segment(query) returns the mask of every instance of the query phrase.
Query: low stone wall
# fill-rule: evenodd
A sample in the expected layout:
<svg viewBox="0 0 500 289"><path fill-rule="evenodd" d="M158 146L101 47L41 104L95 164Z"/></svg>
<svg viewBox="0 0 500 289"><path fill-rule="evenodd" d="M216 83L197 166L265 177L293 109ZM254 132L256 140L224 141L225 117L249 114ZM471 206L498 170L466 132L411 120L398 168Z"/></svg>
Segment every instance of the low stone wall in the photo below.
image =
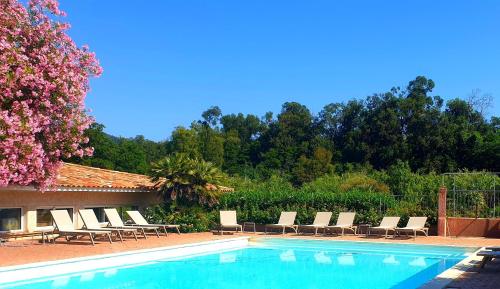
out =
<svg viewBox="0 0 500 289"><path fill-rule="evenodd" d="M464 237L481 237L500 238L500 218L466 218L449 217L447 220L447 235L451 236Z"/></svg>

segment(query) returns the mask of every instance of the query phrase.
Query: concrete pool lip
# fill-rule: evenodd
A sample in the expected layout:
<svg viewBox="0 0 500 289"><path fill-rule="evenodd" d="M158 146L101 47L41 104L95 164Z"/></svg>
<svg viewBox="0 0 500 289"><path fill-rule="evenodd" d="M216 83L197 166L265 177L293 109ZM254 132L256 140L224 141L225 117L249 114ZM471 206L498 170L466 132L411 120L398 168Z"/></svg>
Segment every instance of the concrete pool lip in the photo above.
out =
<svg viewBox="0 0 500 289"><path fill-rule="evenodd" d="M208 241L179 245L144 249L115 253L73 258L52 261L48 261L1 267L0 268L0 287L9 284L37 279L54 277L88 271L101 270L118 267L123 267L130 265L146 264L146 263L169 258L173 259L181 257L185 257L224 250L243 248L247 246L249 237L236 237L227 239ZM104 260L108 262L101 262Z"/></svg>
<svg viewBox="0 0 500 289"><path fill-rule="evenodd" d="M468 271L476 266L476 261L480 261L481 257L476 255L478 252L485 249L484 246L473 253L456 264L452 267L444 271L420 287L418 289L440 289L445 288L456 279L458 278L464 273Z"/></svg>
<svg viewBox="0 0 500 289"><path fill-rule="evenodd" d="M439 247L464 248L473 249L477 249L484 246L470 245L444 244L422 243L418 243L412 242L412 240L408 238L408 242L394 242L390 239L383 240L377 239L358 240L346 239L321 239L321 237L315 236L300 236L292 237L288 236L284 237L277 235L275 236L270 235L264 236L254 237L250 236L250 243L254 240L261 239L281 239L304 240L329 241L334 242L349 242L370 243L374 244L379 243L383 244L406 245L428 246Z"/></svg>

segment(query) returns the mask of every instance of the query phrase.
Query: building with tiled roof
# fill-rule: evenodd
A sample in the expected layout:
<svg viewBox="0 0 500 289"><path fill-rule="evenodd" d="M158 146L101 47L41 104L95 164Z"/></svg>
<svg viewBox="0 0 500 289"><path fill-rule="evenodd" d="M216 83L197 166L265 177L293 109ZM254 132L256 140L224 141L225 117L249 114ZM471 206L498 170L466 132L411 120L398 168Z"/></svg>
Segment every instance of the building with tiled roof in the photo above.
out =
<svg viewBox="0 0 500 289"><path fill-rule="evenodd" d="M115 207L121 212L132 209L141 209L161 202L161 198L154 188L154 184L148 176L91 167L68 163L64 163L60 170L54 186L49 190L42 192L30 186L11 186L4 188L0 188L0 231L23 232L30 232L45 228L53 225L49 210L56 209L67 209L72 217L77 228L80 228L83 224L78 215L78 210L92 208L100 221L105 222L104 208ZM226 192L233 191L232 188L210 185L208 189L219 190Z"/></svg>

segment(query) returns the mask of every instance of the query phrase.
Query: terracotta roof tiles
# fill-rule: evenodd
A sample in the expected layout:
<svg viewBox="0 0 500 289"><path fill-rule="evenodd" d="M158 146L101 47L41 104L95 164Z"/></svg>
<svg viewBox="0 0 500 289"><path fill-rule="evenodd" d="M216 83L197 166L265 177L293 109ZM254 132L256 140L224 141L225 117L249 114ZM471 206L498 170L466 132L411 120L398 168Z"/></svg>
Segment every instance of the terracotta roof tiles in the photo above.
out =
<svg viewBox="0 0 500 289"><path fill-rule="evenodd" d="M147 175L129 173L111 170L92 167L68 163L63 163L56 181L56 186L63 187L74 187L97 188L133 189L153 189L154 184ZM233 188L218 186L219 190L226 192L234 191ZM215 190L218 188L214 185L210 184L206 187L210 190Z"/></svg>
<svg viewBox="0 0 500 289"><path fill-rule="evenodd" d="M148 176L111 170L103 169L80 165L67 163L64 163L59 172L56 183L57 186L70 187L108 188L125 188L130 189L149 188L154 185L150 180Z"/></svg>

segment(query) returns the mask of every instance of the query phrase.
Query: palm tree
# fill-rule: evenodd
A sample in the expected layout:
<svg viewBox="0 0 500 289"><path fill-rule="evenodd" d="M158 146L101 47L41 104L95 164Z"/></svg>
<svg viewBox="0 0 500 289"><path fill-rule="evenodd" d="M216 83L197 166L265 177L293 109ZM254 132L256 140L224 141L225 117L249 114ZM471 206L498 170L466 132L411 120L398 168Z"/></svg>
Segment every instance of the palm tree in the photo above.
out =
<svg viewBox="0 0 500 289"><path fill-rule="evenodd" d="M177 201L181 202L196 203L211 206L217 203L221 194L218 185L223 178L221 171L213 164L197 158L190 158L186 155L181 153L175 153L157 162L152 164L151 178L154 183L157 190L163 197L166 202Z"/></svg>

